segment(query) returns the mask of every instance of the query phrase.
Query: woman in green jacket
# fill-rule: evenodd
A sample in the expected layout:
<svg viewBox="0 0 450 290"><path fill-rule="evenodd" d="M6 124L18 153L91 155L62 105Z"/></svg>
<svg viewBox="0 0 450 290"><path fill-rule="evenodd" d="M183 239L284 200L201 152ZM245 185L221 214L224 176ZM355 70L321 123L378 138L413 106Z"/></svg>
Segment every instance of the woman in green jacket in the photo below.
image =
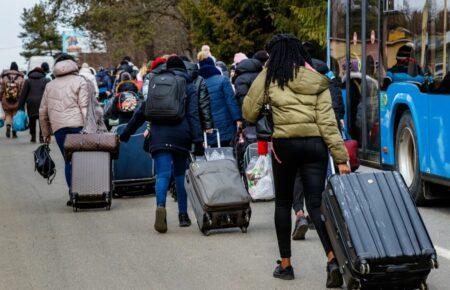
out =
<svg viewBox="0 0 450 290"><path fill-rule="evenodd" d="M274 128L273 141L273 170L276 196L275 209L275 224L281 260L273 273L274 277L287 280L294 279L294 272L290 262L291 254L291 235L292 225L291 214L294 185L297 171L301 172L308 211L316 228L328 259L327 270L327 287L340 287L343 282L324 223L321 219L320 209L322 194L324 190L328 164L328 149L338 166L340 174L348 174L350 170L347 165L348 155L335 120L329 88L329 82L326 77L316 72L309 64L311 60L298 39L290 35L281 34L274 36L267 46L270 57L266 67L255 80L244 100L243 110L244 118L253 123L257 120L267 92L273 113Z"/></svg>

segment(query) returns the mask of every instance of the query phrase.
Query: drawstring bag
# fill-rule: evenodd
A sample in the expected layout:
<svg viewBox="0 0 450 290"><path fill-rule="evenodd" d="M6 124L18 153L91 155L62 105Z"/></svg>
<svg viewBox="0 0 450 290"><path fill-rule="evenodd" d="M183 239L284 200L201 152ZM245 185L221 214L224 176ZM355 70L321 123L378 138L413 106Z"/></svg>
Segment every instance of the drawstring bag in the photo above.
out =
<svg viewBox="0 0 450 290"><path fill-rule="evenodd" d="M21 110L16 113L16 114L13 118L12 126L13 130L13 131L20 132L24 131L28 129L28 117L24 111Z"/></svg>
<svg viewBox="0 0 450 290"><path fill-rule="evenodd" d="M53 181L56 175L56 171L55 164L50 155L50 149L48 145L44 144L39 147L35 152L34 150L35 171L37 171L43 178L47 179L47 183L50 185Z"/></svg>

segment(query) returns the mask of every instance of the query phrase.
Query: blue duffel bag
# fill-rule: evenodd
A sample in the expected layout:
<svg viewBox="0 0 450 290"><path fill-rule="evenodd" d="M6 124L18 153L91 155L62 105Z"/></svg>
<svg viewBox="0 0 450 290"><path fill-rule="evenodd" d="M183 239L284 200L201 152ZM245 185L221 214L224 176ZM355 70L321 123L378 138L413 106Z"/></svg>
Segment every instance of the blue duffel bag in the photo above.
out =
<svg viewBox="0 0 450 290"><path fill-rule="evenodd" d="M25 112L20 110L16 114L13 118L12 126L13 130L14 131L19 132L24 131L28 129L28 117Z"/></svg>

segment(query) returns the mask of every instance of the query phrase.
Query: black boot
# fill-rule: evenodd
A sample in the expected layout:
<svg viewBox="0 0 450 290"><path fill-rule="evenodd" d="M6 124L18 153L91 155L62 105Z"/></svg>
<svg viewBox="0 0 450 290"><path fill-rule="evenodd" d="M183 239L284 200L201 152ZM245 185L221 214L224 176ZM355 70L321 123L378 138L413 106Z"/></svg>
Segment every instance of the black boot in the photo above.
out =
<svg viewBox="0 0 450 290"><path fill-rule="evenodd" d="M11 137L11 125L7 125L6 130L6 137L9 138Z"/></svg>
<svg viewBox="0 0 450 290"><path fill-rule="evenodd" d="M30 142L32 143L36 143L36 135L34 134L35 135L31 135L31 139Z"/></svg>
<svg viewBox="0 0 450 290"><path fill-rule="evenodd" d="M189 227L191 225L191 221L187 213L180 213L179 216L179 226L182 227Z"/></svg>
<svg viewBox="0 0 450 290"><path fill-rule="evenodd" d="M15 138L13 139L17 138L17 132L13 130L12 133L12 138Z"/></svg>
<svg viewBox="0 0 450 290"><path fill-rule="evenodd" d="M327 263L327 278L326 287L329 288L338 288L342 286L343 284L343 278L341 273L340 272L339 267L337 263L337 261L334 257L334 259Z"/></svg>

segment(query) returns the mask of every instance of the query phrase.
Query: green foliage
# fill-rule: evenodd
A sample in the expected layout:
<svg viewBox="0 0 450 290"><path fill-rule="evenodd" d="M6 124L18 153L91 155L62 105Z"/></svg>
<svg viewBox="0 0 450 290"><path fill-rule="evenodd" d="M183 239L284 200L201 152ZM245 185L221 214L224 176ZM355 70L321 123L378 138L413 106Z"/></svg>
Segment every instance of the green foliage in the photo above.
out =
<svg viewBox="0 0 450 290"><path fill-rule="evenodd" d="M23 32L19 33L19 38L21 38L23 42L23 50L20 54L28 60L31 56L38 55L44 55L48 54L53 55L61 50L62 42L61 37L57 29L56 17L49 11L47 11L43 3L39 3L28 9L24 9L21 16Z"/></svg>
<svg viewBox="0 0 450 290"><path fill-rule="evenodd" d="M191 28L192 40L198 48L205 43L209 44L213 52L217 57L228 61L232 59L234 53L241 51L251 53L264 48L265 43L276 33L280 32L287 33L292 33L304 41L308 40L317 44L323 51L326 44L326 30L327 0L321 0L242 0L238 1L230 0L181 0L180 8Z"/></svg>

